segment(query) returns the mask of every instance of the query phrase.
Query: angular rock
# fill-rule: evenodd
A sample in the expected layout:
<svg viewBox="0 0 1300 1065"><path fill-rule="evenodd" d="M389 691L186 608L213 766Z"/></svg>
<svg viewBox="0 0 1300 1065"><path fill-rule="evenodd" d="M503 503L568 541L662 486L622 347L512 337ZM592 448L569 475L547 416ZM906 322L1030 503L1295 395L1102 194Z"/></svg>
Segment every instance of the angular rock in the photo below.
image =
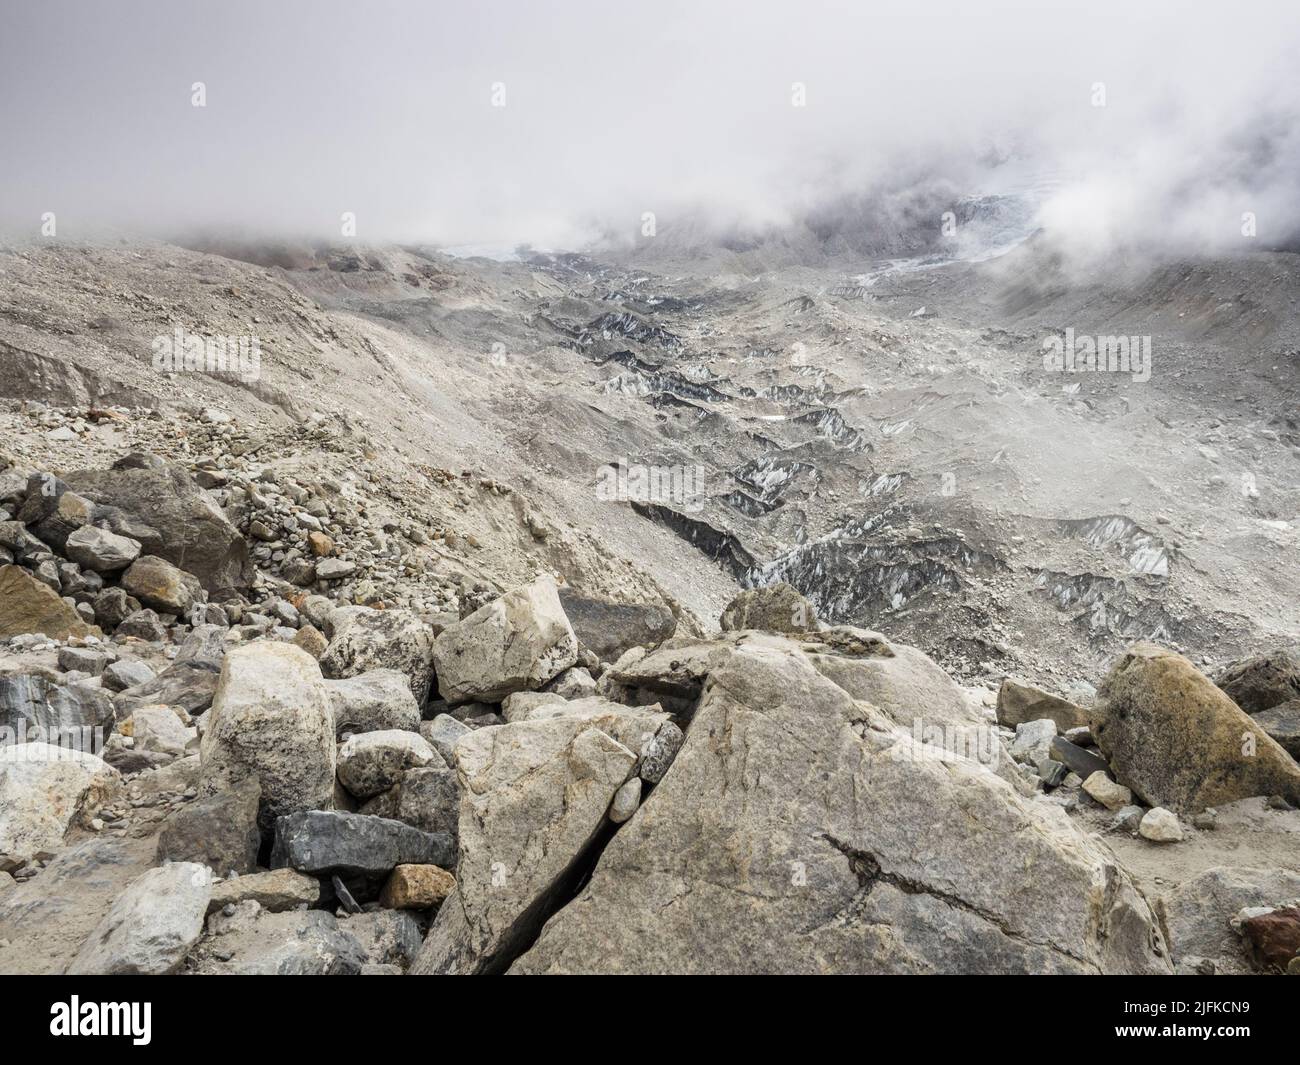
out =
<svg viewBox="0 0 1300 1065"><path fill-rule="evenodd" d="M1280 704L1300 698L1300 656L1284 648L1271 652L1251 657L1226 667L1215 679L1215 684L1223 691L1245 712L1253 716Z"/></svg>
<svg viewBox="0 0 1300 1065"><path fill-rule="evenodd" d="M380 904L387 908L421 910L440 905L455 888L455 878L449 873L435 865L418 865L404 864L395 867L385 884L380 896Z"/></svg>
<svg viewBox="0 0 1300 1065"><path fill-rule="evenodd" d="M168 629L153 609L139 609L128 615L116 628L115 636L122 640L133 638L152 643L166 643L168 639Z"/></svg>
<svg viewBox="0 0 1300 1065"><path fill-rule="evenodd" d="M1084 780L1097 772L1107 773L1109 768L1103 759L1063 737L1056 737L1052 742L1050 750L1051 757L1061 763Z"/></svg>
<svg viewBox="0 0 1300 1065"><path fill-rule="evenodd" d="M120 716L128 716L139 706L162 704L182 707L191 715L201 714L211 706L220 680L220 665L204 659L176 660L155 677L118 693L112 700Z"/></svg>
<svg viewBox="0 0 1300 1065"><path fill-rule="evenodd" d="M62 599L58 593L31 576L21 567L14 565L0 566L0 639L30 633L38 633L60 640L99 634L98 629L85 623L74 608Z"/></svg>
<svg viewBox="0 0 1300 1065"><path fill-rule="evenodd" d="M27 493L17 515L18 519L28 525L33 533L56 551L66 554L66 541L71 534L93 520L98 509L92 501L70 490L65 482L47 473L33 473L29 479Z"/></svg>
<svg viewBox="0 0 1300 1065"><path fill-rule="evenodd" d="M328 807L332 802L337 757L332 708L317 662L300 649L278 642L258 642L231 650L226 656L201 741L202 774L201 791L209 796L230 789L250 778L261 783L259 825L265 834L273 829L277 816Z"/></svg>
<svg viewBox="0 0 1300 1065"><path fill-rule="evenodd" d="M1117 783L1103 770L1094 772L1085 779L1082 785L1084 791L1102 805L1111 810L1119 810L1129 807L1132 802L1132 794L1130 789Z"/></svg>
<svg viewBox="0 0 1300 1065"><path fill-rule="evenodd" d="M320 661L322 673L329 679L351 678L378 669L396 670L404 675L418 706L424 706L433 676L433 637L427 626L412 612L399 609L377 610L361 607L335 610L330 616L331 641Z"/></svg>
<svg viewBox="0 0 1300 1065"><path fill-rule="evenodd" d="M178 615L185 615L195 602L200 589L198 580L159 556L144 555L132 563L120 579L122 589L148 607Z"/></svg>
<svg viewBox="0 0 1300 1065"><path fill-rule="evenodd" d="M457 742L472 731L467 725L448 714L438 714L432 721L419 723L419 732L439 753L449 766L455 764L453 754Z"/></svg>
<svg viewBox="0 0 1300 1065"><path fill-rule="evenodd" d="M555 582L542 576L530 584L499 597L443 631L434 642L434 659L440 694L451 704L477 700L497 703L511 693L536 689L577 662L577 641L560 604Z"/></svg>
<svg viewBox="0 0 1300 1065"><path fill-rule="evenodd" d="M506 697L501 706L501 715L508 723L530 719L535 711L548 705L561 705L568 700L555 692L516 692Z"/></svg>
<svg viewBox="0 0 1300 1065"><path fill-rule="evenodd" d="M723 631L751 629L775 633L803 633L818 630L820 626L814 605L788 583L779 582L769 586L743 591L732 600L721 615L720 626Z"/></svg>
<svg viewBox="0 0 1300 1065"><path fill-rule="evenodd" d="M423 832L398 821L355 813L315 810L287 815L278 820L271 862L273 868L286 867L310 874L337 873L384 877L398 864L433 864L445 867L454 865L454 855L448 836Z"/></svg>
<svg viewBox="0 0 1300 1065"><path fill-rule="evenodd" d="M1062 732L1089 725L1089 714L1084 708L1035 687L1006 677L999 690L996 710L998 723L1008 728L1013 728L1022 723L1046 718L1053 720Z"/></svg>
<svg viewBox="0 0 1300 1065"><path fill-rule="evenodd" d="M186 726L172 707L155 705L136 707L130 716L131 734L135 742L134 749L146 752L155 752L174 757L182 756L196 734L194 729Z"/></svg>
<svg viewBox="0 0 1300 1065"><path fill-rule="evenodd" d="M1182 656L1148 643L1136 643L1120 658L1102 685L1094 732L1099 748L1118 778L1147 804L1191 813L1253 795L1279 795L1300 804L1300 766L1222 691Z"/></svg>
<svg viewBox="0 0 1300 1065"><path fill-rule="evenodd" d="M501 971L536 931L561 893L566 876L602 829L611 800L633 771L638 757L601 727L634 735L639 729L612 712L597 718L562 717L541 721L525 721L471 734L457 744L457 771L461 789L457 888L441 907L412 972L433 974Z"/></svg>
<svg viewBox="0 0 1300 1065"><path fill-rule="evenodd" d="M886 717L822 675L807 655L773 646L741 645L713 664L685 744L667 776L603 851L584 889L546 924L535 944L512 965L511 972L1071 972L1169 972L1159 931L1143 897L1107 849L1079 832L1060 808L1020 796L1010 784L969 758L940 758ZM653 934L645 935L645 914L654 914ZM445 903L428 941L455 900Z"/></svg>
<svg viewBox="0 0 1300 1065"><path fill-rule="evenodd" d="M141 543L128 537L119 536L107 530L88 525L78 529L67 538L66 553L68 557L87 569L99 573L112 573L124 569L133 563L141 554Z"/></svg>
<svg viewBox="0 0 1300 1065"><path fill-rule="evenodd" d="M111 691L120 692L141 685L146 685L157 676L151 667L137 659L123 658L106 666L102 676L104 687Z"/></svg>
<svg viewBox="0 0 1300 1065"><path fill-rule="evenodd" d="M356 570L356 564L350 561L334 558L323 558L315 566L316 576L319 581L326 582L340 580L352 576Z"/></svg>
<svg viewBox="0 0 1300 1065"><path fill-rule="evenodd" d="M1170 811L1160 807L1146 811L1139 824L1138 829L1139 836L1153 842L1180 842L1183 838L1183 832L1177 816Z"/></svg>
<svg viewBox="0 0 1300 1065"><path fill-rule="evenodd" d="M194 973L199 974L266 975L357 975L369 959L362 945L332 914L319 910L296 910L275 913L264 909L253 898L235 904L232 915L217 911L208 918L206 933L191 955Z"/></svg>
<svg viewBox="0 0 1300 1065"><path fill-rule="evenodd" d="M99 677L113 660L113 654L107 651L86 647L65 646L59 649L57 656L59 668L63 671L84 673Z"/></svg>
<svg viewBox="0 0 1300 1065"><path fill-rule="evenodd" d="M558 591L560 602L581 647L587 649L603 662L613 662L632 647L655 647L672 636L676 629L677 620L668 608L660 604L639 603L633 604L617 603L584 594L565 586Z"/></svg>
<svg viewBox="0 0 1300 1065"><path fill-rule="evenodd" d="M413 694L406 674L395 669L373 669L355 676L324 681L330 697L336 734L350 733L354 734L396 729L413 732L420 727L420 709Z"/></svg>
<svg viewBox="0 0 1300 1065"><path fill-rule="evenodd" d="M250 872L246 875L235 876L214 884L208 910L209 915L227 906L251 900L257 902L265 911L280 912L318 905L322 896L320 880L286 868L268 871Z"/></svg>
<svg viewBox="0 0 1300 1065"><path fill-rule="evenodd" d="M400 971L405 970L420 949L423 936L420 922L413 913L394 909L379 909L359 914L348 920L346 927L347 933L359 943L370 966L394 966Z"/></svg>
<svg viewBox="0 0 1300 1065"><path fill-rule="evenodd" d="M179 647L174 660L178 663L201 663L218 672L227 649L226 643L228 634L225 626L209 623L200 623L195 625Z"/></svg>
<svg viewBox="0 0 1300 1065"><path fill-rule="evenodd" d="M43 852L52 852L61 848L68 829L74 824L88 822L102 805L118 796L121 790L121 776L98 756L42 743L26 743L13 746L0 745L0 855L20 864Z"/></svg>
<svg viewBox="0 0 1300 1065"><path fill-rule="evenodd" d="M256 780L247 780L227 791L196 800L170 813L164 821L158 839L158 861L191 862L206 866L219 876L250 873L256 869L261 840L257 819L261 790Z"/></svg>
<svg viewBox="0 0 1300 1065"><path fill-rule="evenodd" d="M1057 737L1057 724L1050 719L1041 719L1021 723L1016 726L1014 739L1009 752L1015 760L1034 764L1037 759L1050 756L1051 749Z"/></svg>
<svg viewBox="0 0 1300 1065"><path fill-rule="evenodd" d="M447 768L417 768L408 770L399 784L367 803L362 812L398 820L426 832L446 834L454 847L458 841L459 785L455 772Z"/></svg>
<svg viewBox="0 0 1300 1065"><path fill-rule="evenodd" d="M338 752L337 769L339 779L352 795L359 799L367 799L397 785L409 769L430 766L445 769L445 763L435 749L415 731L383 730L354 735L342 744Z"/></svg>
<svg viewBox="0 0 1300 1065"><path fill-rule="evenodd" d="M595 695L597 691L596 682L585 668L575 666L563 671L545 686L546 692L555 694L565 699L576 699Z"/></svg>
<svg viewBox="0 0 1300 1065"><path fill-rule="evenodd" d="M118 587L106 589L96 595L92 603L96 621L110 631L116 628L129 617L141 609L140 603Z"/></svg>
<svg viewBox="0 0 1300 1065"><path fill-rule="evenodd" d="M161 975L175 972L201 935L211 893L211 873L205 866L181 861L149 870L126 889L90 936L68 968L68 975Z"/></svg>

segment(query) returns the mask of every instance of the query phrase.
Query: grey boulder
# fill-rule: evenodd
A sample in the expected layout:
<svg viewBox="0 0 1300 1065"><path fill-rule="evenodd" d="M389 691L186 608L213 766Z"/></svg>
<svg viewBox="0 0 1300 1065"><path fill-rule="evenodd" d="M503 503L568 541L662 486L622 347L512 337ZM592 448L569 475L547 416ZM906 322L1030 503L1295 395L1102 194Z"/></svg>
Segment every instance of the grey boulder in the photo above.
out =
<svg viewBox="0 0 1300 1065"><path fill-rule="evenodd" d="M788 640L784 646L739 646L713 662L695 718L670 772L603 851L585 888L547 923L533 946L514 962L511 972L1157 973L1170 972L1158 926L1142 894L1107 849L1078 831L1061 809L1023 796L976 760L936 750L836 683Z"/></svg>
<svg viewBox="0 0 1300 1065"><path fill-rule="evenodd" d="M454 867L454 855L449 836L423 832L404 823L385 818L338 811L313 810L284 816L277 821L271 862L273 868L288 867L300 872L313 874L336 873L375 877L386 875L398 864L434 864L446 868Z"/></svg>
<svg viewBox="0 0 1300 1065"><path fill-rule="evenodd" d="M68 975L161 975L175 972L200 937L211 894L211 872L203 865L180 861L149 870L131 884L116 901L68 967Z"/></svg>
<svg viewBox="0 0 1300 1065"><path fill-rule="evenodd" d="M472 701L498 702L514 692L535 690L577 661L577 640L561 606L554 580L543 576L496 599L446 629L434 641L434 660L440 695L451 704Z"/></svg>

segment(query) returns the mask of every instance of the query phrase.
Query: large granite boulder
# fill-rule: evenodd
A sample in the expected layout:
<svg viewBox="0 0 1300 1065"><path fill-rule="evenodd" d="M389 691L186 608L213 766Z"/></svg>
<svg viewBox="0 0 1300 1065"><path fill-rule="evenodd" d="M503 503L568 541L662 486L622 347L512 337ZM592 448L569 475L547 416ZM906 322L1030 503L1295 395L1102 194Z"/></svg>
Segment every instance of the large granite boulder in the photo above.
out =
<svg viewBox="0 0 1300 1065"><path fill-rule="evenodd" d="M472 701L499 702L513 692L535 690L577 661L577 640L561 606L554 581L545 576L492 601L447 628L434 641L434 659L440 695L450 704Z"/></svg>
<svg viewBox="0 0 1300 1065"><path fill-rule="evenodd" d="M604 849L586 886L546 924L535 944L513 963L512 972L1164 973L1170 970L1159 929L1143 896L1107 849L1078 831L1060 808L1022 795L978 762L919 742L874 707L855 698L787 640L785 647L754 642L734 647L713 662L695 716L673 768Z"/></svg>
<svg viewBox="0 0 1300 1065"><path fill-rule="evenodd" d="M331 640L320 660L320 667L325 677L332 679L351 678L381 669L397 671L404 675L417 705L423 708L433 677L433 633L412 611L400 609L377 610L364 607L344 607L334 611L329 615Z"/></svg>
<svg viewBox="0 0 1300 1065"><path fill-rule="evenodd" d="M231 790L247 779L257 779L261 789L259 828L268 834L282 814L332 807L336 764L333 711L317 662L305 652L285 642L260 641L232 650L225 658L201 743L201 794L212 795Z"/></svg>
<svg viewBox="0 0 1300 1065"><path fill-rule="evenodd" d="M500 972L531 937L565 890L567 880L604 825L614 793L635 773L640 745L667 720L664 714L605 705L601 712L520 722L475 732L461 739L455 750L461 798L457 887L441 907L412 972L465 974Z"/></svg>
<svg viewBox="0 0 1300 1065"><path fill-rule="evenodd" d="M1147 804L1191 813L1246 797L1281 795L1300 805L1300 765L1248 715L1183 656L1155 645L1141 642L1132 646L1117 662L1102 684L1092 733L1118 779Z"/></svg>
<svg viewBox="0 0 1300 1065"><path fill-rule="evenodd" d="M0 747L0 869L14 868L39 854L60 850L67 832L74 824L87 822L101 806L121 795L121 779L119 773L96 755L42 743L28 743Z"/></svg>

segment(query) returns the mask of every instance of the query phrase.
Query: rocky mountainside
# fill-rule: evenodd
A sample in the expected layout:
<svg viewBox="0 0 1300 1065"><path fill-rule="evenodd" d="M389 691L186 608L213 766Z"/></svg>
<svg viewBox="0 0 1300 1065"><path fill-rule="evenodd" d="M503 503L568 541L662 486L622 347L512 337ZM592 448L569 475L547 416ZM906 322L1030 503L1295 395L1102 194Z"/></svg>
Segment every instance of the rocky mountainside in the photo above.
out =
<svg viewBox="0 0 1300 1065"><path fill-rule="evenodd" d="M1294 567L1300 494L1294 254L1147 267L1081 285L1040 240L987 263L924 255L849 275L801 266L699 276L672 257L521 254L514 262L453 258L425 248L265 246L193 241L192 246L47 244L0 250L0 971L94 973L1026 972L1071 973L1275 972L1300 970L1300 599ZM1150 374L1049 372L1042 340L1063 332L1152 336Z"/></svg>

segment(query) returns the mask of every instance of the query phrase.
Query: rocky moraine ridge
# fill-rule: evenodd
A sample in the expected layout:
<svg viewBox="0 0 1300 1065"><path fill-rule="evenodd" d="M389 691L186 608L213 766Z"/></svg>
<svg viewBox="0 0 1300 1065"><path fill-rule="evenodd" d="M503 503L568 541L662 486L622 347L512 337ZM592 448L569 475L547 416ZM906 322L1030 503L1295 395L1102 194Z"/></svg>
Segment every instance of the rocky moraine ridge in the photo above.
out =
<svg viewBox="0 0 1300 1065"><path fill-rule="evenodd" d="M343 537L365 526L308 486L134 452L101 469L0 471L0 969L7 972L130 973L1030 972L1053 973L1297 972L1300 947L1300 659L1284 650L1239 662L1210 680L1183 656L1147 642L1130 646L1083 704L1008 678L995 699L961 686L923 652L866 629L818 622L814 606L786 583L739 593L711 632L682 632L664 605L595 597L546 571L510 589L463 588L433 609L387 600L376 589L400 584L400 553L368 555L364 586Z"/></svg>
<svg viewBox="0 0 1300 1065"><path fill-rule="evenodd" d="M1300 652L1294 641L1295 458L1293 256L1168 271L1122 293L1086 292L1087 313L1129 315L1132 294L1161 319L1160 389L1043 377L1040 334L1081 313L1025 260L842 284L824 269L657 276L572 255L472 262L407 248L194 251L169 245L53 243L0 251L0 973L436 974L685 972L1296 973L1300 948ZM248 378L157 370L150 343L181 329L196 336L260 337L260 373ZM605 474L703 470L659 498L604 498ZM1091 461L1063 464L1058 440ZM1248 326L1258 351L1232 349Z"/></svg>

